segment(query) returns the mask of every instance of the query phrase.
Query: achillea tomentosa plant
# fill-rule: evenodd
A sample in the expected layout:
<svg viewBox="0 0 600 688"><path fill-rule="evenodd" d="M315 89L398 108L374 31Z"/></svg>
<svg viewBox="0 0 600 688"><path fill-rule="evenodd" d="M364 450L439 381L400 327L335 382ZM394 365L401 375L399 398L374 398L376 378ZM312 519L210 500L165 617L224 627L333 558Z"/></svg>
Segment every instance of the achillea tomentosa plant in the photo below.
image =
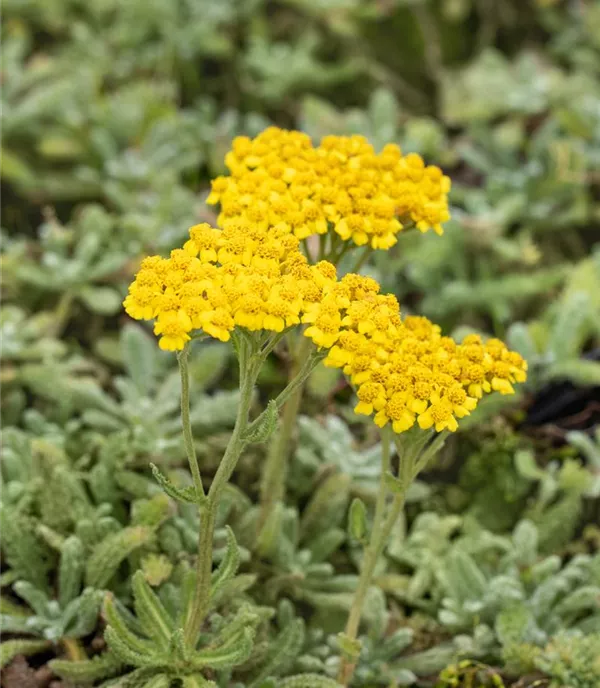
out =
<svg viewBox="0 0 600 688"><path fill-rule="evenodd" d="M220 229L203 224L190 228L190 239L167 258L156 256L145 258L123 305L133 318L154 320L160 348L177 352L181 375L183 432L194 487L178 488L154 467L155 475L167 493L178 500L195 503L201 516L196 571L190 578L189 598L177 620L167 613L138 580L135 610L144 617L154 609L160 651L128 630L115 608L109 606L107 640L117 656L146 675L194 678L195 685L206 685L206 671L239 665L251 655L258 615L242 609L208 647L202 647L202 630L224 567L237 568L235 539L230 540L230 560L213 573L213 538L216 515L223 492L244 449L254 442L264 442L275 430L279 408L294 397L318 362L344 371L358 392L357 413L372 416L383 435L382 470L374 518L345 632L339 636L342 657L338 679L343 686L350 683L359 654L358 627L375 564L402 509L407 488L461 418L473 411L484 392L513 393L512 383L525 381L527 366L519 354L509 351L501 341L470 336L461 343L441 334L440 328L422 317L401 318L396 297L381 294L377 281L352 272L339 279L335 264L353 247L390 248L405 222L441 233L441 223L448 218L446 195L450 183L437 167L426 168L418 155L403 156L396 146L387 146L378 156L362 137L326 137L316 149L305 134L269 129L252 141L244 137L237 138L226 160L233 175L215 180L209 202L221 201ZM206 337L233 342L240 367L240 397L236 422L223 457L209 488L201 475L190 424L188 359L192 341ZM301 332L302 352L290 383L254 421L249 418L253 388L264 361L283 338ZM351 526L362 541L366 537L365 507L356 502L350 512ZM302 252L299 242L314 234L321 238L315 265L310 245ZM272 452L264 473L277 475L279 485L285 469L277 465L277 454ZM391 470L391 440L401 457L397 476Z"/></svg>

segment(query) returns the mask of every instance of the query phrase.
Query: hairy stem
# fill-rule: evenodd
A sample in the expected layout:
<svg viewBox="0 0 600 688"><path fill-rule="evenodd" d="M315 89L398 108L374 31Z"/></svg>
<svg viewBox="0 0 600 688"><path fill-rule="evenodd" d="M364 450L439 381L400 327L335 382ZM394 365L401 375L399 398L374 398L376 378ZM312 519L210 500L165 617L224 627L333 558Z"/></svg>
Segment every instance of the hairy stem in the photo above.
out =
<svg viewBox="0 0 600 688"><path fill-rule="evenodd" d="M313 351L305 361L295 377L290 382L286 388L281 392L275 400L278 411L282 408L291 397L295 394L298 389L302 389L307 378L317 365L325 356L326 352ZM258 416L248 427L248 434L252 432L262 422L264 418L265 411Z"/></svg>
<svg viewBox="0 0 600 688"><path fill-rule="evenodd" d="M315 357L311 356L312 343L308 338L302 337L295 353L290 373L290 382L286 388L276 400L278 408L284 408L279 428L271 442L263 470L260 493L261 511L258 524L259 529L266 520L277 503L283 500L285 492L285 483L291 446L301 403L304 385L307 377L316 365Z"/></svg>
<svg viewBox="0 0 600 688"><path fill-rule="evenodd" d="M188 461L194 484L196 495L199 499L204 498L205 494L198 462L195 449L192 430L190 420L190 404L189 371L188 363L189 353L189 344L187 344L177 357L179 366L181 381L181 414L183 429L184 442Z"/></svg>
<svg viewBox="0 0 600 688"><path fill-rule="evenodd" d="M410 480L402 481L402 489L395 493L392 504L387 515L384 520L385 504L388 494L386 478L390 466L391 444L390 428L385 428L382 433L382 449L381 472L376 504L374 519L369 542L364 552L359 579L345 629L345 636L354 642L357 638L359 626L367 593L372 580L375 567L387 540L403 508L407 489L410 484ZM337 681L345 687L349 684L356 666L356 660L343 655ZM402 459L404 475L408 476L412 474L412 461L410 455L405 455Z"/></svg>
<svg viewBox="0 0 600 688"><path fill-rule="evenodd" d="M80 661L87 659L86 653L81 644L78 640L74 638L69 638L67 637L62 639L62 644L66 654L70 660L75 662Z"/></svg>
<svg viewBox="0 0 600 688"><path fill-rule="evenodd" d="M263 359L255 360L248 352L246 342L242 342L239 359L240 363L240 399L235 424L224 455L220 463L206 498L199 506L200 522L195 588L189 614L186 620L184 632L186 643L190 648L194 648L202 625L210 606L210 592L212 572L213 542L216 514L221 493L231 476L245 446L243 437L248 425L248 420L254 384Z"/></svg>

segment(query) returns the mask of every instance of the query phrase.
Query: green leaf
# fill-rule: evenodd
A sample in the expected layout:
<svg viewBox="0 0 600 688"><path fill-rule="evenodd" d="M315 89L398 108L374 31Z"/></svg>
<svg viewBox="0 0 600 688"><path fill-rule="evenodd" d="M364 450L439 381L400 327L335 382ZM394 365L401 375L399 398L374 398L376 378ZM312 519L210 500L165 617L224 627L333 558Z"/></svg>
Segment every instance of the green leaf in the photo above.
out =
<svg viewBox="0 0 600 688"><path fill-rule="evenodd" d="M344 519L349 498L351 480L351 476L341 473L335 473L320 484L309 503L303 512L301 522L302 541L308 541L317 534L321 532L324 523L336 525Z"/></svg>
<svg viewBox="0 0 600 688"><path fill-rule="evenodd" d="M348 518L348 528L350 536L359 542L363 542L367 531L367 513L365 504L360 498L355 497L350 506Z"/></svg>
<svg viewBox="0 0 600 688"><path fill-rule="evenodd" d="M65 607L69 602L76 598L80 591L83 578L85 561L84 548L79 538L75 536L71 536L63 542L61 549L61 555L58 574L58 600L61 607Z"/></svg>
<svg viewBox="0 0 600 688"><path fill-rule="evenodd" d="M283 674L290 668L302 649L305 637L305 625L303 620L299 618L294 620L286 626L271 645L269 651L265 664L256 678L250 685L250 688L257 688L261 681L269 677L274 677Z"/></svg>
<svg viewBox="0 0 600 688"><path fill-rule="evenodd" d="M526 641L526 632L528 627L533 621L531 613L524 604L513 604L500 612L496 618L495 625L495 631L502 645L507 646L513 643L520 643Z"/></svg>
<svg viewBox="0 0 600 688"><path fill-rule="evenodd" d="M270 400L266 409L258 425L247 435L246 440L251 443L264 443L270 438L276 429L278 421L278 410L276 400Z"/></svg>
<svg viewBox="0 0 600 688"><path fill-rule="evenodd" d="M14 584L13 589L20 597L26 601L36 614L43 617L47 614L47 610L50 599L45 593L37 588L32 584L26 581L19 581Z"/></svg>
<svg viewBox="0 0 600 688"><path fill-rule="evenodd" d="M107 651L102 654L95 657L77 662L73 662L62 659L54 659L47 663L54 673L68 681L71 681L77 685L84 683L90 683L114 676L120 672L123 668L123 662L119 659L110 651Z"/></svg>
<svg viewBox="0 0 600 688"><path fill-rule="evenodd" d="M118 532L109 534L93 549L86 566L86 585L99 589L105 588L124 560L136 550L150 542L154 536L153 529L145 526L126 527Z"/></svg>
<svg viewBox="0 0 600 688"><path fill-rule="evenodd" d="M213 641L214 644L225 643L230 636L238 633L246 627L252 627L256 628L261 622L261 616L256 613L256 608L248 604L243 604L232 618L219 629L218 633Z"/></svg>
<svg viewBox="0 0 600 688"><path fill-rule="evenodd" d="M519 352L524 359L530 361L535 360L537 353L535 343L529 329L525 323L518 322L513 324L508 328L506 338L507 344L513 349Z"/></svg>
<svg viewBox="0 0 600 688"><path fill-rule="evenodd" d="M332 679L316 674L301 674L284 679L279 682L278 688L339 688L339 684Z"/></svg>
<svg viewBox="0 0 600 688"><path fill-rule="evenodd" d="M546 474L537 464L533 452L526 449L515 452L515 466L519 475L530 480L542 480Z"/></svg>
<svg viewBox="0 0 600 688"><path fill-rule="evenodd" d="M150 679L144 684L144 688L169 688L171 684L171 678L164 674L158 674Z"/></svg>
<svg viewBox="0 0 600 688"><path fill-rule="evenodd" d="M560 361L550 366L547 372L548 377L552 379L567 379L577 384L585 386L593 386L600 385L600 362L582 359L576 360L572 360Z"/></svg>
<svg viewBox="0 0 600 688"><path fill-rule="evenodd" d="M35 533L35 524L16 510L2 504L0 511L2 530L2 550L6 561L16 578L22 578L31 582L40 590L48 591L48 575L50 571L52 561L51 552Z"/></svg>
<svg viewBox="0 0 600 688"><path fill-rule="evenodd" d="M140 327L131 323L127 323L122 330L120 341L122 356L128 374L141 394L149 395L152 389L156 374L157 347L155 339L149 335Z"/></svg>
<svg viewBox="0 0 600 688"><path fill-rule="evenodd" d="M210 341L206 341L194 348L194 354L190 363L190 372L191 382L194 390L201 391L205 390L221 377L231 355L231 351L228 345L220 342Z"/></svg>
<svg viewBox="0 0 600 688"><path fill-rule="evenodd" d="M0 667L6 666L12 659L18 655L31 656L42 652L48 649L51 645L50 641L42 640L13 639L5 641L0 644Z"/></svg>
<svg viewBox="0 0 600 688"><path fill-rule="evenodd" d="M513 540L515 548L515 552L518 558L518 563L522 566L532 566L536 562L538 555L538 529L531 521L524 519L518 523L513 532Z"/></svg>
<svg viewBox="0 0 600 688"><path fill-rule="evenodd" d="M566 359L577 357L586 334L586 325L591 315L590 298L585 292L573 292L560 304L559 311L552 327L548 344L548 350L552 353L559 364Z"/></svg>
<svg viewBox="0 0 600 688"><path fill-rule="evenodd" d="M191 659L191 664L198 669L205 667L217 670L230 669L241 664L250 657L254 643L254 638L255 632L253 628L244 628L240 633L232 635L224 644L215 649L207 649L195 653Z"/></svg>
<svg viewBox="0 0 600 688"><path fill-rule="evenodd" d="M285 508L283 502L277 502L270 511L257 536L255 547L256 552L262 557L268 557L274 550L277 546L278 541L282 531L282 526Z"/></svg>
<svg viewBox="0 0 600 688"><path fill-rule="evenodd" d="M217 594L220 588L229 580L233 578L239 566L240 560L240 554L236 539L232 529L226 525L226 533L227 541L225 554L218 567L212 574L211 589L211 597Z"/></svg>
<svg viewBox="0 0 600 688"><path fill-rule="evenodd" d="M79 638L89 635L96 628L103 595L101 591L89 589L84 590L83 594L69 603L63 612L61 624L62 625L61 634L67 637Z"/></svg>
<svg viewBox="0 0 600 688"><path fill-rule="evenodd" d="M567 441L573 446L577 448L580 452L595 469L600 469L600 429L597 432L597 438L595 442L584 432L580 431L572 431L567 433L566 436Z"/></svg>
<svg viewBox="0 0 600 688"><path fill-rule="evenodd" d="M128 628L123 618L118 612L110 595L107 595L104 605L104 613L108 624L113 630L114 634L118 637L122 644L128 647L132 651L143 655L152 653L154 650L154 646L152 642L143 639L139 637Z"/></svg>
<svg viewBox="0 0 600 688"><path fill-rule="evenodd" d="M117 291L109 287L104 287L84 286L79 290L78 294L80 298L89 309L96 313L103 315L113 315L121 310L122 297Z"/></svg>
<svg viewBox="0 0 600 688"><path fill-rule="evenodd" d="M159 598L152 590L146 580L141 570L135 573L132 579L132 586L134 598L134 604L136 615L145 633L163 647L168 648L174 628L173 622Z"/></svg>
<svg viewBox="0 0 600 688"><path fill-rule="evenodd" d="M154 463L150 463L153 476L165 493L172 498L178 501L186 503L199 503L195 491L195 490L192 486L182 487L178 487L171 482L160 470Z"/></svg>
<svg viewBox="0 0 600 688"><path fill-rule="evenodd" d="M136 652L127 644L121 639L112 626L107 626L104 633L104 637L111 651L124 663L135 667L142 668L160 666L161 658L156 654L144 654Z"/></svg>
<svg viewBox="0 0 600 688"><path fill-rule="evenodd" d="M216 589L211 588L211 605L214 609L219 603L229 600L234 599L243 594L255 584L258 578L257 574L240 574L226 581Z"/></svg>
<svg viewBox="0 0 600 688"><path fill-rule="evenodd" d="M477 600L482 598L485 592L487 585L487 581L484 574L470 555L464 551L456 550L450 554L447 560L444 573L448 593L461 604L467 600Z"/></svg>

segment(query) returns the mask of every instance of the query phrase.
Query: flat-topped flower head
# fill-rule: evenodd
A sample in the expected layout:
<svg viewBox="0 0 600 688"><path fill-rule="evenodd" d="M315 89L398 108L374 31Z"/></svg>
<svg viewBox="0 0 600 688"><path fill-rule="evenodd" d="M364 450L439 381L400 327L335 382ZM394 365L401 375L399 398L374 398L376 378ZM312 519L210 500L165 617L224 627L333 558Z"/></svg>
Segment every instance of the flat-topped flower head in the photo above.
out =
<svg viewBox="0 0 600 688"><path fill-rule="evenodd" d="M414 226L423 232L433 229L438 235L443 232L442 224L449 219L448 202L450 179L436 166L426 166L421 157L414 153L403 156L399 146L388 144L379 154L363 136L325 136L317 147L305 133L270 127L253 139L243 136L237 137L225 159L230 175L215 178L207 203L221 205L218 222L222 226L241 218L250 222L261 222L268 226L276 226L302 239L333 230L336 236L357 246L368 245L375 249L388 249L397 242L397 234L406 226Z"/></svg>
<svg viewBox="0 0 600 688"><path fill-rule="evenodd" d="M159 346L167 350L182 350L194 331L201 331L221 341L228 341L235 326L252 331L265 330L278 333L299 323L301 317L321 299L324 285L335 284L337 278L334 265L324 261L312 267L298 249L298 239L283 230L250 224L238 218L220 230L203 223L190 228L190 237L182 249L174 249L168 259L156 256L145 258L124 302L126 312L133 318L155 321L154 332L160 337ZM331 341L330 337L323 340L324 345Z"/></svg>
<svg viewBox="0 0 600 688"><path fill-rule="evenodd" d="M508 350L499 339L491 339L484 343L478 335L470 335L461 344L441 334L441 329L424 317L409 316L402 320L397 300L392 295L379 295L377 282L369 288L365 278L350 274L340 281L352 287L345 302L332 298L333 287L324 287L322 300L306 312L302 319L311 324L304 333L319 347L328 349L325 365L342 369L357 390L358 402L355 413L371 416L380 428L390 423L395 433L401 433L418 424L419 428L456 431L460 419L471 413L484 393L498 391L503 394L514 394L513 383L525 382L527 365L519 354Z"/></svg>

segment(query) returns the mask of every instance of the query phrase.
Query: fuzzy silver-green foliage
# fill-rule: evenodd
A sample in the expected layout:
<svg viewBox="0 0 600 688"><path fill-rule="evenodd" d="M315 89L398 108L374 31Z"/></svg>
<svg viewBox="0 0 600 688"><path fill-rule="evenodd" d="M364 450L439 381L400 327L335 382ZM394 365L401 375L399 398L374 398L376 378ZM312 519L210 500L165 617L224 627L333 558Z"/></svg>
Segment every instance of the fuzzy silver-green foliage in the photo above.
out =
<svg viewBox="0 0 600 688"><path fill-rule="evenodd" d="M585 635L563 631L556 635L533 660L536 668L547 674L550 678L550 687L557 688L564 685L576 688L591 688L600 682L600 634L596 633Z"/></svg>
<svg viewBox="0 0 600 688"><path fill-rule="evenodd" d="M102 599L102 592L89 586L82 590L84 561L84 547L76 536L71 536L62 543L57 578L57 595L55 599L33 582L18 579L12 586L14 593L26 603L29 609L19 613L9 612L2 615L2 625L4 633L14 633L37 636L57 644L62 638L80 638L88 635L96 628Z"/></svg>
<svg viewBox="0 0 600 688"><path fill-rule="evenodd" d="M419 597L427 594L440 609L438 616L439 623L455 635L453 647L440 648L405 659L401 665L418 673L424 670L439 669L453 656L468 656L485 659L501 657L518 670L530 670L535 656L556 634L568 629L576 633L597 633L600 622L600 560L598 556L578 555L564 565L556 554L541 559L538 552L538 535L536 527L530 521L521 521L510 538L496 536L477 530L465 533L451 542L442 536L436 546L434 538L422 539L418 530L410 535L407 542L414 550L413 566L417 567L403 596L410 592L410 586L420 574L419 561L423 567L429 560L428 551L437 551L438 565L428 579L422 577L417 592Z"/></svg>

